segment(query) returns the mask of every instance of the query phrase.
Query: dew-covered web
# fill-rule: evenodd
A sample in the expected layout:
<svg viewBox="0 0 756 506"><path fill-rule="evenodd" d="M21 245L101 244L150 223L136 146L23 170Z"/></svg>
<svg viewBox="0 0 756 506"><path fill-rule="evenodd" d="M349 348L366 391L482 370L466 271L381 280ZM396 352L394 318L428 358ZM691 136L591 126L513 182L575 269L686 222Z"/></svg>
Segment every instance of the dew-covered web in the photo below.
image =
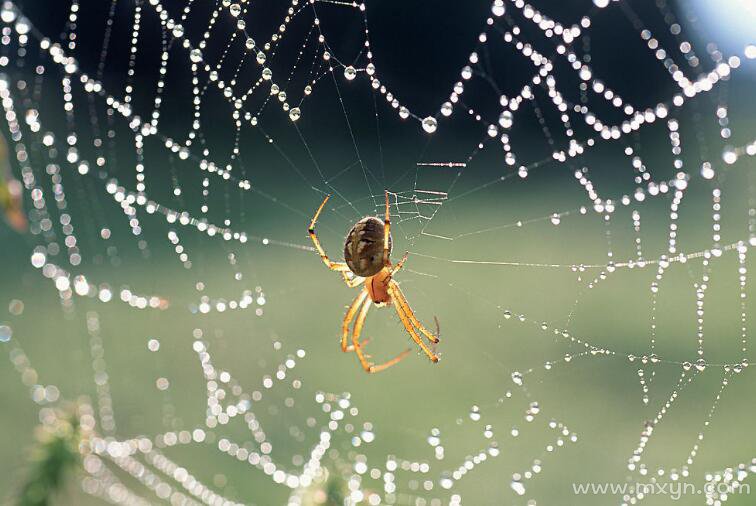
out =
<svg viewBox="0 0 756 506"><path fill-rule="evenodd" d="M431 110L412 103L399 77L381 69L392 56L375 54L372 25L372 4L326 0L284 3L177 0L114 0L100 3L70 0L41 15L38 3L2 4L1 93L9 161L0 173L0 200L9 224L24 234L35 285L58 296L61 310L48 317L86 338L76 343L92 370L76 371L77 380L55 385L28 347L53 336L27 335L14 318L34 314L33 304L13 298L0 336L49 433L71 417L79 423L80 491L116 504L265 504L276 496L292 505L371 504L503 504L596 503L635 504L660 498L644 489L623 489L592 498L575 497L569 481L590 481L575 463L594 458L612 472L595 476L620 483L718 483L691 501L715 505L736 497L756 468L756 451L739 397L748 396L751 382L749 251L756 243L754 45L717 46L701 4L586 1L560 23L548 2L493 1L463 61L447 62L460 70L454 83L423 83L423 93L443 97ZM362 414L372 398L351 392L349 377L328 390L308 378L326 349L345 362L330 335L299 347L286 335L245 334L243 321L253 319L283 327L293 287L260 281L276 256L293 265L317 265L318 285L340 281L323 267L304 229L324 196L332 195L317 228L331 257L339 260L342 235L360 216L382 215L388 194L396 253L410 252L400 280L425 321L435 312L443 328L438 367L411 356L415 380L434 382L433 374L448 374L462 385L464 410L414 426L380 427ZM145 386L144 416L139 434L117 426L119 401L110 386L119 380ZM166 348L193 353L192 384L172 380ZM139 354L118 350L131 337L128 314L145 314ZM173 261L175 284L150 279L166 259ZM392 434L423 445L387 449L378 443ZM458 373L454 355L474 359L475 376ZM143 374L107 364L122 354ZM602 461L595 452L612 444L621 448ZM481 495L476 475L484 476L493 493ZM753 20L754 10L743 2L736 15ZM619 397L624 410L601 421ZM215 473L214 468L234 465L242 471ZM233 355L250 355L243 367ZM248 478L260 493L244 489ZM342 307L349 299L322 303Z"/></svg>

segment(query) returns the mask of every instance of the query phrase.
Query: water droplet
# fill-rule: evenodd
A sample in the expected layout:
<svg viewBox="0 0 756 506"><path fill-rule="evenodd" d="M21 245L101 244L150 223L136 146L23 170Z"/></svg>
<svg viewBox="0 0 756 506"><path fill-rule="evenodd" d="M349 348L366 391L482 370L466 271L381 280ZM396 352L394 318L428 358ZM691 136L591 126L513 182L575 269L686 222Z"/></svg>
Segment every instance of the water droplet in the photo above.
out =
<svg viewBox="0 0 756 506"><path fill-rule="evenodd" d="M265 80L270 80L272 77L272 73L271 69L266 67L266 68L263 69L262 74L262 78Z"/></svg>
<svg viewBox="0 0 756 506"><path fill-rule="evenodd" d="M521 480L520 474L515 474L510 484L510 486L514 492L521 496L522 496L526 493L526 489L524 485L520 480Z"/></svg>
<svg viewBox="0 0 756 506"><path fill-rule="evenodd" d="M347 66L344 70L344 75L346 79L350 81L352 80L356 77L357 73L356 69L354 67L350 65L351 66Z"/></svg>
<svg viewBox="0 0 756 506"><path fill-rule="evenodd" d="M511 111L505 110L500 114L498 122L501 127L506 129L511 128L513 121L513 115Z"/></svg>
<svg viewBox="0 0 756 506"><path fill-rule="evenodd" d="M241 14L241 8L239 4L235 3L230 5L229 10L232 16L237 17Z"/></svg>
<svg viewBox="0 0 756 506"><path fill-rule="evenodd" d="M490 425L486 425L484 429L484 437L488 438L486 439L490 439L492 438L494 434L493 432L492 425L488 424Z"/></svg>
<svg viewBox="0 0 756 506"><path fill-rule="evenodd" d="M472 407L469 415L471 420L475 421L479 421L481 419L481 415L478 405L471 406Z"/></svg>
<svg viewBox="0 0 756 506"><path fill-rule="evenodd" d="M521 386L523 385L523 377L521 373L516 371L511 374L512 381L513 381L516 385Z"/></svg>
<svg viewBox="0 0 756 506"><path fill-rule="evenodd" d="M31 256L31 261L32 265L36 268L40 268L45 264L46 260L46 256L44 252L40 251L35 251Z"/></svg>
<svg viewBox="0 0 756 506"><path fill-rule="evenodd" d="M6 325L0 325L0 342L8 342L11 338L12 334L12 330L10 326Z"/></svg>
<svg viewBox="0 0 756 506"><path fill-rule="evenodd" d="M441 487L448 490L448 489L452 488L453 484L453 480L447 475L443 475L445 476L442 476L439 483Z"/></svg>
<svg viewBox="0 0 756 506"><path fill-rule="evenodd" d="M290 120L296 122L301 116L301 112L299 108L297 107L293 107L289 112L289 116Z"/></svg>
<svg viewBox="0 0 756 506"><path fill-rule="evenodd" d="M722 157L725 163L729 164L733 164L737 161L738 157L737 152L730 146L728 146L724 149Z"/></svg>
<svg viewBox="0 0 756 506"><path fill-rule="evenodd" d="M170 383L168 379L164 377L159 377L156 381L156 386L159 390L164 391L168 389L170 385Z"/></svg>
<svg viewBox="0 0 756 506"><path fill-rule="evenodd" d="M402 106L399 110L399 114L400 118L404 119L408 118L410 113L408 109L406 107Z"/></svg>
<svg viewBox="0 0 756 506"><path fill-rule="evenodd" d="M424 130L428 133L433 133L436 131L437 127L437 120L433 117L429 116L422 120L422 126Z"/></svg>
<svg viewBox="0 0 756 506"><path fill-rule="evenodd" d="M704 371L706 367L706 362L704 358L700 358L696 361L695 365L696 369L700 372Z"/></svg>
<svg viewBox="0 0 756 506"><path fill-rule="evenodd" d="M701 176L705 179L711 179L715 176L715 172L713 168L709 162L704 162L701 167Z"/></svg>
<svg viewBox="0 0 756 506"><path fill-rule="evenodd" d="M453 110L453 105L449 102L444 102L441 107L440 111L443 116L447 117L451 115Z"/></svg>
<svg viewBox="0 0 756 506"><path fill-rule="evenodd" d="M496 16L498 17L503 16L506 10L505 7L503 0L495 0L492 6L492 13Z"/></svg>
<svg viewBox="0 0 756 506"><path fill-rule="evenodd" d="M16 20L16 11L12 8L7 8L13 4L10 4L7 3L3 5L3 9L0 13L0 18L4 22L9 24Z"/></svg>
<svg viewBox="0 0 756 506"><path fill-rule="evenodd" d="M371 431L367 430L363 430L360 435L363 441L367 443L371 443L375 438L375 434Z"/></svg>
<svg viewBox="0 0 756 506"><path fill-rule="evenodd" d="M195 63L200 63L202 60L202 53L200 49L196 48L191 50L190 55L190 60Z"/></svg>
<svg viewBox="0 0 756 506"><path fill-rule="evenodd" d="M368 63L365 70L368 75L371 76L375 74L375 67L373 63Z"/></svg>
<svg viewBox="0 0 756 506"><path fill-rule="evenodd" d="M9 304L8 310L10 314L15 316L19 316L23 314L24 308L24 301L17 299L12 299Z"/></svg>

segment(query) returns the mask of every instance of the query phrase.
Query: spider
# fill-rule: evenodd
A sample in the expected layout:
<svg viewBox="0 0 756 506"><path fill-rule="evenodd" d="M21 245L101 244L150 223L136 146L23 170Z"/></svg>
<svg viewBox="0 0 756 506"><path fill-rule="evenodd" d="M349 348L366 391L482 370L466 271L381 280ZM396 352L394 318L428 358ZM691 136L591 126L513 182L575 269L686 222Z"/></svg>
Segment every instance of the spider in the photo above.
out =
<svg viewBox="0 0 756 506"><path fill-rule="evenodd" d="M389 257L392 247L388 191L385 191L385 221L373 216L363 218L355 224L347 235L344 247L345 262L335 262L329 259L315 232L315 225L320 214L330 197L326 196L313 217L308 230L309 235L323 262L328 268L341 274L345 283L351 288L364 284L364 286L349 307L343 320L342 327L341 349L345 352L355 351L363 368L368 373L380 372L394 365L404 358L412 349L407 349L389 361L376 365L368 361L362 349L368 342L360 343L359 338L370 306L382 307L389 304L393 305L403 325L414 341L433 363L438 362L438 357L434 352L423 340L420 333L433 345L440 340L418 321L393 276L401 269L407 258L408 253L395 265L391 263ZM349 326L357 314L353 328L350 345L348 344Z"/></svg>

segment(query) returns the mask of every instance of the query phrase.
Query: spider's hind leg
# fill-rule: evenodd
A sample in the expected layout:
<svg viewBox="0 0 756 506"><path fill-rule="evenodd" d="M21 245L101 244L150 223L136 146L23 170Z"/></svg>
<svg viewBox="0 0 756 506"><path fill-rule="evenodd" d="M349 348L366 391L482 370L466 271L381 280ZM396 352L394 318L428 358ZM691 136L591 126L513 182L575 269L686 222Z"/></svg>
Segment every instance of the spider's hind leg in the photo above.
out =
<svg viewBox="0 0 756 506"><path fill-rule="evenodd" d="M432 362L436 363L439 359L438 355L430 349L422 339L413 326L413 323L410 319L399 301L399 297L393 296L392 297L393 304L402 323L405 328L415 342ZM392 295L396 294L396 289L392 290Z"/></svg>
<svg viewBox="0 0 756 506"><path fill-rule="evenodd" d="M341 347L343 352L354 351L354 347L347 345L347 340L349 332L349 325L357 313L360 307L364 302L368 294L367 290L363 288L351 304L344 317L342 325L342 332Z"/></svg>
<svg viewBox="0 0 756 506"><path fill-rule="evenodd" d="M362 351L359 339L366 316L372 301L369 299L364 302L355 322L354 328L352 334L352 346L357 355L362 366L365 371L370 372L371 365L365 357Z"/></svg>
<svg viewBox="0 0 756 506"><path fill-rule="evenodd" d="M400 361L408 355L411 351L411 349L407 349L392 359L382 364L376 365L371 365L367 372L371 373L375 373L380 372L394 365Z"/></svg>
<svg viewBox="0 0 756 506"><path fill-rule="evenodd" d="M417 319L409 305L408 301L399 287L398 283L392 280L390 286L391 293L394 298L396 298L404 313L410 321L431 343L435 344L439 342L438 336L433 334Z"/></svg>
<svg viewBox="0 0 756 506"><path fill-rule="evenodd" d="M396 364L409 354L410 348L404 351L389 361L376 365L368 361L363 352L362 348L367 342L360 343L359 339L360 337L366 316L372 302L369 298L364 303L355 322L352 338L352 346L357 355L364 370L369 373L375 373L380 372Z"/></svg>

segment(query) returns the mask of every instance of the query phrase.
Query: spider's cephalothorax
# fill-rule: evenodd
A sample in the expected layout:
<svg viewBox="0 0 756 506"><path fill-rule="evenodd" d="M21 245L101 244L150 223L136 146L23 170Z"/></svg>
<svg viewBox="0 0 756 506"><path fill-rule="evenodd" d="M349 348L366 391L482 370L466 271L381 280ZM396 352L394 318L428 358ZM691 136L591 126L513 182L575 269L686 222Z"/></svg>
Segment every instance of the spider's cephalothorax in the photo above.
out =
<svg viewBox="0 0 756 506"><path fill-rule="evenodd" d="M357 222L347 235L344 248L344 258L350 270L356 275L362 277L375 276L384 266L383 254L384 250L384 238L385 226L383 221L376 217L366 217ZM389 235L389 252L391 251L392 245L391 237Z"/></svg>
<svg viewBox="0 0 756 506"><path fill-rule="evenodd" d="M385 192L385 222L376 217L366 217L355 224L346 237L344 249L345 263L330 261L321 245L315 232L316 222L330 196L325 198L316 212L310 224L308 232L319 255L329 269L340 272L346 284L350 287L365 285L348 309L342 324L342 336L341 343L342 351L355 351L365 371L370 373L379 372L397 363L409 353L409 349L383 364L375 365L368 361L362 350L367 342L360 343L359 339L369 307L373 304L379 307L389 304L393 305L403 325L414 341L432 362L438 362L438 355L423 341L423 337L433 344L438 343L439 339L424 327L415 316L399 286L393 277L402 267L407 258L407 254L394 266L389 257L392 245L390 230L390 220L388 192ZM356 315L356 318L352 332L352 345L348 345L349 326Z"/></svg>

